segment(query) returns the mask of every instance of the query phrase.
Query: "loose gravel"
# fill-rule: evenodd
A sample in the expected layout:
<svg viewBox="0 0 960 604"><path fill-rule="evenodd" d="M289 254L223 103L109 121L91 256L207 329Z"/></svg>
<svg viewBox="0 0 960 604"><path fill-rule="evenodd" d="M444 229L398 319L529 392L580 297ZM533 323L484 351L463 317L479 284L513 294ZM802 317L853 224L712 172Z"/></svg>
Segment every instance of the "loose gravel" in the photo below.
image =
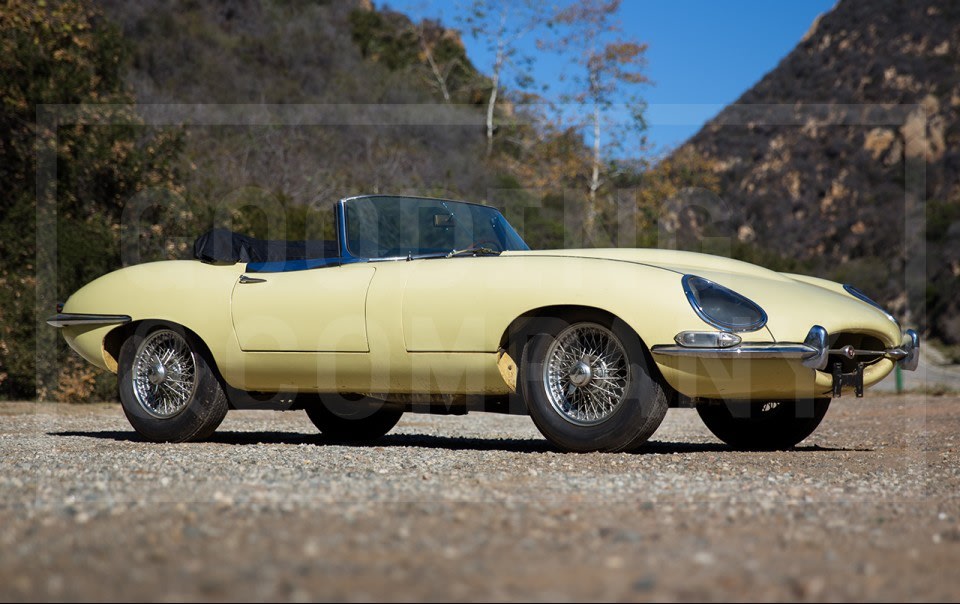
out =
<svg viewBox="0 0 960 604"><path fill-rule="evenodd" d="M552 449L527 418L484 414L453 417L406 415L394 432L372 445L350 446L325 443L302 412L232 411L210 442L159 446L139 440L116 405L0 404L0 600L421 600L881 600L960 600L960 397L869 396L836 400L820 429L793 451L737 453L713 439L692 410L673 410L647 447L638 454L563 454Z"/></svg>

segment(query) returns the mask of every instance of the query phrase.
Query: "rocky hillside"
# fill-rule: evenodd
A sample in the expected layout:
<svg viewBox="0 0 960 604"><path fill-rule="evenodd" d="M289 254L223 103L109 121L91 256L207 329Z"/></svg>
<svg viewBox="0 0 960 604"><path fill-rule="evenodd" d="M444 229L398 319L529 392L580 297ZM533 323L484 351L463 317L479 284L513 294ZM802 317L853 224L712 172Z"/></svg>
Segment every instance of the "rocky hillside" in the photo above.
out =
<svg viewBox="0 0 960 604"><path fill-rule="evenodd" d="M960 47L960 3L950 0L840 0L834 9L817 19L800 44L757 84L705 126L686 144L715 162L724 197L734 209L730 230L743 242L776 247L782 255L796 258L814 272L856 283L886 303L909 322L928 326L929 334L952 343L960 342Z"/></svg>

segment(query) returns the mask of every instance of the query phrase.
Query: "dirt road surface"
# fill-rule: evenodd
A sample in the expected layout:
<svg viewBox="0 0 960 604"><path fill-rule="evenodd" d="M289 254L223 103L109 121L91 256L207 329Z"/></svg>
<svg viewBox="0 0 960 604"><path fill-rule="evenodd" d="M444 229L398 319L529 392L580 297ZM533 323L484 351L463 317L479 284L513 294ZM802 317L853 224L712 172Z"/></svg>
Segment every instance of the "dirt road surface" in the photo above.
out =
<svg viewBox="0 0 960 604"><path fill-rule="evenodd" d="M820 429L793 451L737 452L724 447L707 432L693 410L672 410L646 450L637 454L564 454L553 451L525 417L473 414L463 417L405 416L393 434L370 446L331 445L323 442L302 412L231 412L211 442L181 445L153 445L137 439L117 406L0 404L0 599L5 600L447 600L960 600L960 396L869 396L836 400Z"/></svg>

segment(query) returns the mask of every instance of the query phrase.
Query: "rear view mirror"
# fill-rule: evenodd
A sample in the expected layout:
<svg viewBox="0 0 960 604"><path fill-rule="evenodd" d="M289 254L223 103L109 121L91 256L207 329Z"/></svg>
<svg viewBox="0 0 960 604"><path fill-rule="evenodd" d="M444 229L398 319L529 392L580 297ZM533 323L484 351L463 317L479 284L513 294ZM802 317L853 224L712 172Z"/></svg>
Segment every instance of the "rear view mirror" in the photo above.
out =
<svg viewBox="0 0 960 604"><path fill-rule="evenodd" d="M443 228L454 227L456 223L454 214L446 213L448 214L435 214L433 217L433 222L435 227L439 228Z"/></svg>

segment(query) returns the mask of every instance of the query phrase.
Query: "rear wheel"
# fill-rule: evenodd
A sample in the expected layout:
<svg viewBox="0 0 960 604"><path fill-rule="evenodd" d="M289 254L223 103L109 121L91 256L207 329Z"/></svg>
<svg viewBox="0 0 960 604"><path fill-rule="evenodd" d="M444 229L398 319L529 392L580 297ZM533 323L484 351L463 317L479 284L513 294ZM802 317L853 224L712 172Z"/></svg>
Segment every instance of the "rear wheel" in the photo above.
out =
<svg viewBox="0 0 960 604"><path fill-rule="evenodd" d="M402 409L379 400L359 395L329 395L306 406L305 410L309 418L326 438L339 441L364 441L377 439L387 434L399 421L403 413Z"/></svg>
<svg viewBox="0 0 960 604"><path fill-rule="evenodd" d="M195 339L181 328L170 326L158 326L143 332L138 330L128 337L121 348L118 365L118 389L124 413L136 431L149 440L160 442L180 442L201 440L210 436L224 419L228 406L225 394L217 376Z"/></svg>
<svg viewBox="0 0 960 604"><path fill-rule="evenodd" d="M523 351L520 380L524 399L534 422L546 438L562 449L570 451L623 451L638 447L648 439L662 422L668 406L664 390L652 374L650 361L639 338L633 331L621 324L612 323L603 316L585 313L569 320L549 320L541 323L539 334L530 339Z"/></svg>
<svg viewBox="0 0 960 604"><path fill-rule="evenodd" d="M828 410L831 398L794 401L758 402L752 401L711 401L699 404L696 409L707 427L718 439L735 448L749 450L774 450L791 448L806 438L818 427Z"/></svg>

